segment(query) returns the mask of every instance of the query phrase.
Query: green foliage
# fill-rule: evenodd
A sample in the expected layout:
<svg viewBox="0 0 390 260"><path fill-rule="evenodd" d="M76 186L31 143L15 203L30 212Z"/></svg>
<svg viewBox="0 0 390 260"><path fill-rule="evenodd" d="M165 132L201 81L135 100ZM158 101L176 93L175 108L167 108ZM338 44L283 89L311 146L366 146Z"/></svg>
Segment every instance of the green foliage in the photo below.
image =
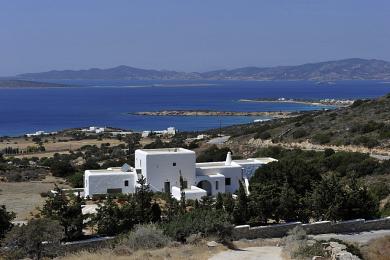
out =
<svg viewBox="0 0 390 260"><path fill-rule="evenodd" d="M205 236L209 236L213 235L220 236L224 236L225 240L227 235L232 228L229 216L223 211L217 210L196 209L192 210L192 211L177 215L170 221L161 225L167 235L178 241L184 242L189 235L201 233Z"/></svg>
<svg viewBox="0 0 390 260"><path fill-rule="evenodd" d="M10 259L18 259L26 257L30 257L34 259L41 259L44 257L51 257L55 256L55 249L58 247L63 236L63 227L56 221L49 219L38 219L29 221L27 225L13 227L9 233L8 232L2 244L9 250L6 253Z"/></svg>
<svg viewBox="0 0 390 260"><path fill-rule="evenodd" d="M221 193L218 193L216 199L215 205L214 206L216 210L223 210L223 197Z"/></svg>
<svg viewBox="0 0 390 260"><path fill-rule="evenodd" d="M121 204L117 203L111 196L108 197L104 204L100 205L93 219L92 223L96 225L98 234L114 235L127 232L133 228L137 224L142 224L152 222L159 222L161 219L161 209L157 203L152 203L152 196L153 194L149 187L146 183L146 179L143 177L138 180L138 186L134 195L127 195L121 202Z"/></svg>
<svg viewBox="0 0 390 260"><path fill-rule="evenodd" d="M13 226L11 222L15 217L15 213L7 211L5 206L1 204L0 209L0 239L4 237L4 236L12 227Z"/></svg>
<svg viewBox="0 0 390 260"><path fill-rule="evenodd" d="M270 133L267 131L263 131L265 132L260 132L255 134L254 138L256 139L260 139L259 138L263 140L270 139L272 137Z"/></svg>
<svg viewBox="0 0 390 260"><path fill-rule="evenodd" d="M235 224L245 224L248 218L248 197L247 197L243 183L240 180L239 185L238 196L238 200L233 212L234 220Z"/></svg>
<svg viewBox="0 0 390 260"><path fill-rule="evenodd" d="M215 145L213 145L201 153L197 158L197 162L211 162L224 161L226 158L227 153L231 150L230 149L225 147L226 148L219 148Z"/></svg>
<svg viewBox="0 0 390 260"><path fill-rule="evenodd" d="M330 142L331 140L331 135L328 133L319 133L313 136L313 141L320 144L326 144Z"/></svg>
<svg viewBox="0 0 390 260"><path fill-rule="evenodd" d="M81 207L83 203L82 199L78 196L74 196L69 199L65 193L60 189L56 186L55 191L56 193L49 197L46 201L41 211L42 215L47 218L52 219L57 221L63 226L66 240L74 240L79 238L83 236L82 230L84 225L82 221L86 218L82 213L82 209Z"/></svg>
<svg viewBox="0 0 390 260"><path fill-rule="evenodd" d="M93 219L93 223L97 226L97 233L101 234L110 235L114 235L118 234L122 231L122 221L124 221L122 218L122 213L119 208L118 204L115 203L111 197L108 197L104 204L101 205L97 208L96 213Z"/></svg>
<svg viewBox="0 0 390 260"><path fill-rule="evenodd" d="M331 174L324 177L315 189L312 195L313 207L317 219L328 220L344 220L360 218L370 219L376 217L378 214L379 201L370 194L365 186L354 178L347 179L347 181L343 184L335 174Z"/></svg>
<svg viewBox="0 0 390 260"><path fill-rule="evenodd" d="M76 173L68 177L67 180L73 188L83 188L84 186L84 173L82 172L76 172Z"/></svg>
<svg viewBox="0 0 390 260"><path fill-rule="evenodd" d="M302 138L308 135L307 131L303 129L298 129L294 131L292 135L294 139L297 139Z"/></svg>
<svg viewBox="0 0 390 260"><path fill-rule="evenodd" d="M286 150L276 147L259 150L259 155L277 157L279 161L270 163L258 169L250 181L249 212L247 223L255 225L266 223L268 219L291 221L298 220L306 223L310 218L330 220L340 220L356 218L374 218L378 212L378 196L372 196L373 191L369 191L365 185L357 181L356 177L364 176L370 174L385 174L390 163L386 161L381 163L365 154L345 152L335 152L331 150L320 152L293 150ZM386 193L385 189L377 189L377 194L382 192ZM332 171L334 174L325 174Z"/></svg>
<svg viewBox="0 0 390 260"><path fill-rule="evenodd" d="M381 181L381 182L374 183L369 186L369 189L372 194L379 200L381 200L385 198L389 195L390 195L390 184L385 181Z"/></svg>

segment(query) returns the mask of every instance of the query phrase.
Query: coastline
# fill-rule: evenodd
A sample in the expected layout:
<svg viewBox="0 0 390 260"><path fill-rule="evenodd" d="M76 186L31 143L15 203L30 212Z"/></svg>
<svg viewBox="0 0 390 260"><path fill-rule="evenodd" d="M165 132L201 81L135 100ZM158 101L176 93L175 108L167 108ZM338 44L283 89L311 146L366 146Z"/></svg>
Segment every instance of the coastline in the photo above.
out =
<svg viewBox="0 0 390 260"><path fill-rule="evenodd" d="M260 99L239 99L238 102L247 102L268 103L287 103L300 104L316 106L327 106L334 107L332 106L342 107L346 107L350 105L355 101L353 100L342 100L334 99L314 100L316 101L310 100L289 99L264 99L258 98Z"/></svg>
<svg viewBox="0 0 390 260"><path fill-rule="evenodd" d="M260 116L276 118L287 118L292 117L298 114L297 112L286 112L282 111L270 112L250 112L228 111L219 111L197 110L164 110L162 111L148 111L136 112L128 113L133 115L148 116Z"/></svg>

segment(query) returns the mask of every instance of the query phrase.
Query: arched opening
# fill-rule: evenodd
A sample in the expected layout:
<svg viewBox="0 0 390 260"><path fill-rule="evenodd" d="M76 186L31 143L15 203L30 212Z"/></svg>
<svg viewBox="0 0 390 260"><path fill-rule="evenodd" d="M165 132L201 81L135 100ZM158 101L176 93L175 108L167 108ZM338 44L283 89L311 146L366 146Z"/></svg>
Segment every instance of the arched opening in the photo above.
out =
<svg viewBox="0 0 390 260"><path fill-rule="evenodd" d="M211 196L212 194L212 186L210 182L206 180L202 180L204 181L200 181L197 186L198 187L204 190L206 190L207 194L207 196Z"/></svg>

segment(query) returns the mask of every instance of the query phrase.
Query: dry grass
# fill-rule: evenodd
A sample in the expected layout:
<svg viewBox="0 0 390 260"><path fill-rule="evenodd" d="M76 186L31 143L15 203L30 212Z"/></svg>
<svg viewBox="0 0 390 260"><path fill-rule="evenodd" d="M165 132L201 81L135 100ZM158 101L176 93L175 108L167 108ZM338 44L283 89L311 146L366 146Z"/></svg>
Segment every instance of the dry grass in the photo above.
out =
<svg viewBox="0 0 390 260"><path fill-rule="evenodd" d="M165 247L160 249L148 250L139 250L132 253L130 252L121 252L123 253L113 250L103 250L96 252L91 252L83 251L76 253L68 255L59 259L68 260L74 260L78 259L89 260L115 260L134 259L139 260L158 259L168 259L177 260L181 259L198 260L208 259L211 256L222 251L227 250L225 246L209 247L203 242L195 245L191 244L184 245Z"/></svg>
<svg viewBox="0 0 390 260"><path fill-rule="evenodd" d="M16 213L16 220L28 220L33 216L29 213L33 211L33 215L39 212L35 208L40 207L44 204L45 198L40 197L40 193L49 191L54 188L54 183L58 184L62 182L62 179L51 177L50 176L42 182L26 182L8 183L0 182L0 205L5 205L8 211L12 211ZM69 187L64 185L60 185L60 187Z"/></svg>
<svg viewBox="0 0 390 260"><path fill-rule="evenodd" d="M381 238L372 240L368 243L368 245L361 248L361 251L364 257L364 259L371 260L390 260L390 236L386 236Z"/></svg>

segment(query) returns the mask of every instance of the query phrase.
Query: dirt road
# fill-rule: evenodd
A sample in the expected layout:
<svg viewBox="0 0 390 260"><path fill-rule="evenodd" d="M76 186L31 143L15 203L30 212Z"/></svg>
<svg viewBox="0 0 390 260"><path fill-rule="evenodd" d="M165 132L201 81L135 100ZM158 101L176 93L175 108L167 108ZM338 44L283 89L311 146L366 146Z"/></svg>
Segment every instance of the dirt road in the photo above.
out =
<svg viewBox="0 0 390 260"><path fill-rule="evenodd" d="M250 260L281 260L283 259L281 255L282 249L281 247L271 246L264 246L262 247L250 247L242 249L234 250L230 250L219 253L210 258L210 260L243 260L241 259Z"/></svg>

